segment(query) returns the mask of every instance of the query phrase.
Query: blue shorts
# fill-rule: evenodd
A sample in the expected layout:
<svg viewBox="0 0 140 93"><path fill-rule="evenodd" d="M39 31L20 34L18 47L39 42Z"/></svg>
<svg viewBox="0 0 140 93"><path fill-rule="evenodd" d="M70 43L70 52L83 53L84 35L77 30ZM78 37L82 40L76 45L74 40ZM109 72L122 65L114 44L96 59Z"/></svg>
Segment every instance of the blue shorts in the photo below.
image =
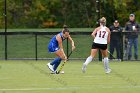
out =
<svg viewBox="0 0 140 93"><path fill-rule="evenodd" d="M49 43L48 48L48 52L55 52L59 50L60 48L52 43Z"/></svg>

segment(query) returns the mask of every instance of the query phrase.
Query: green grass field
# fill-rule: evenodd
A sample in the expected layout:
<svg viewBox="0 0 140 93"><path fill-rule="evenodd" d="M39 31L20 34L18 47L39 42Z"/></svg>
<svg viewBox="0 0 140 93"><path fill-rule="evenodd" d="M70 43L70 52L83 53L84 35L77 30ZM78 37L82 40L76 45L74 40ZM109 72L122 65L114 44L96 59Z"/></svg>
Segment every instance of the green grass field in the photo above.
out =
<svg viewBox="0 0 140 93"><path fill-rule="evenodd" d="M140 91L140 62L110 62L110 67L112 68L112 72L109 74L105 74L103 67L103 64L100 62L93 62L89 64L87 69L87 73L83 74L81 71L82 63L84 61L70 61L64 66L65 74L57 74L55 75L49 74L49 71L46 65L49 61L30 61L32 60L27 61L23 60L23 61L18 60L16 61L0 61L0 93L139 93Z"/></svg>

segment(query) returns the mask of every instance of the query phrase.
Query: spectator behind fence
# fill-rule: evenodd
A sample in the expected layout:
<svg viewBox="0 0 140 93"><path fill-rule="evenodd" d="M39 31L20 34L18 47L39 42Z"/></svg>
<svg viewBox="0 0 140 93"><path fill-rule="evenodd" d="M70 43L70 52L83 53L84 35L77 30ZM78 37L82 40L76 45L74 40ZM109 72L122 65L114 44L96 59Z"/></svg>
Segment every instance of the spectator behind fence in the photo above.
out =
<svg viewBox="0 0 140 93"><path fill-rule="evenodd" d="M110 42L110 60L114 59L113 58L113 56L112 56L114 52L115 48L116 49L117 57L118 61L121 61L121 59L120 55L121 51L120 52L121 48L120 50L121 46L120 47L121 43L121 33L118 32L122 32L122 28L119 24L118 20L115 20L112 26L110 26L111 35Z"/></svg>
<svg viewBox="0 0 140 93"><path fill-rule="evenodd" d="M130 14L129 16L129 20L126 24L125 29L126 31L130 31L134 33L130 33L126 35L126 40L128 41L129 47L128 56L128 60L131 60L132 54L132 44L134 44L134 56L136 61L138 58L138 33L137 33L139 30L139 26L137 22L135 20L135 15L134 14Z"/></svg>

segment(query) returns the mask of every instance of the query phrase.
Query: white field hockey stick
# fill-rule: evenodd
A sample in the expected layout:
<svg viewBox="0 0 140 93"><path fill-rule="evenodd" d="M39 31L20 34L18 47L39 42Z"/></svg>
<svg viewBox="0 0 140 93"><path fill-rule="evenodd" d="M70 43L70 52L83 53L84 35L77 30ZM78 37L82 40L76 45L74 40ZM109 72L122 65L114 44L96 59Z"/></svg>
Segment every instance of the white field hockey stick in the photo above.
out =
<svg viewBox="0 0 140 93"><path fill-rule="evenodd" d="M114 55L110 53L110 51L107 52L114 58L112 59L117 59L113 56Z"/></svg>
<svg viewBox="0 0 140 93"><path fill-rule="evenodd" d="M59 74L62 70L64 66L67 61L68 60L65 60L58 71L57 70L56 74ZM72 51L71 51L67 58L68 59L72 53Z"/></svg>

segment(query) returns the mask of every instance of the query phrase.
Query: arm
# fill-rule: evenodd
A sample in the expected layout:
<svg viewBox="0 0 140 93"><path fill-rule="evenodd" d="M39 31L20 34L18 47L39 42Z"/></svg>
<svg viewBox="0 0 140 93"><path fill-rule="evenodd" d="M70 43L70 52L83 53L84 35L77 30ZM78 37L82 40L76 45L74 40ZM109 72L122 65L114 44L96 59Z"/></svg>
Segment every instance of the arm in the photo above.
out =
<svg viewBox="0 0 140 93"><path fill-rule="evenodd" d="M110 36L111 34L109 29L107 28L108 33L107 44L111 43L110 42Z"/></svg>
<svg viewBox="0 0 140 93"><path fill-rule="evenodd" d="M120 25L120 32L123 32L123 29Z"/></svg>
<svg viewBox="0 0 140 93"><path fill-rule="evenodd" d="M129 30L128 25L128 21L125 25L125 31L128 31Z"/></svg>
<svg viewBox="0 0 140 93"><path fill-rule="evenodd" d="M69 34L69 37L68 38L71 43L72 48L72 52L75 48L75 45L73 40Z"/></svg>
<svg viewBox="0 0 140 93"><path fill-rule="evenodd" d="M125 30L123 31L128 31L128 23L127 25L128 21L125 25ZM125 37L126 42L128 39L128 34L126 32Z"/></svg>
<svg viewBox="0 0 140 93"><path fill-rule="evenodd" d="M61 50L63 55L62 56L66 61L67 58L64 52L63 47L61 36L58 34L56 37L57 40L60 48L60 52Z"/></svg>
<svg viewBox="0 0 140 93"><path fill-rule="evenodd" d="M110 26L109 28L111 32L113 28L113 27L114 26Z"/></svg>
<svg viewBox="0 0 140 93"><path fill-rule="evenodd" d="M137 22L136 29L138 31L140 31L140 26Z"/></svg>
<svg viewBox="0 0 140 93"><path fill-rule="evenodd" d="M138 23L138 31L140 31L140 25Z"/></svg>
<svg viewBox="0 0 140 93"><path fill-rule="evenodd" d="M94 39L96 36L96 34L98 30L97 31L97 27L92 33L91 35Z"/></svg>

